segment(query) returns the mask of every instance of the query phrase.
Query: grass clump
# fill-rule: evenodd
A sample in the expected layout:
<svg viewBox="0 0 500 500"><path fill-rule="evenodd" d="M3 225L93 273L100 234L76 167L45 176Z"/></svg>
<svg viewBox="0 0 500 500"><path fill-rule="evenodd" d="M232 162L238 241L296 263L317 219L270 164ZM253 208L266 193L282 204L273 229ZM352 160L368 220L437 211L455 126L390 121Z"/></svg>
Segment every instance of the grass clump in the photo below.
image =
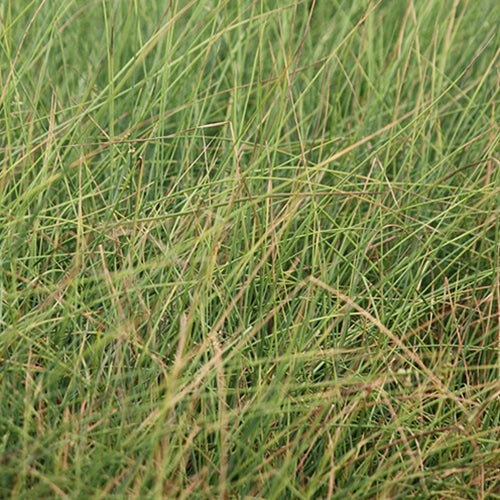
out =
<svg viewBox="0 0 500 500"><path fill-rule="evenodd" d="M85 2L43 0L39 2L3 2L0 8L0 130L0 371L0 497L273 498L498 498L500 245L498 143L498 35L494 21L500 14L497 2L252 1Z"/></svg>

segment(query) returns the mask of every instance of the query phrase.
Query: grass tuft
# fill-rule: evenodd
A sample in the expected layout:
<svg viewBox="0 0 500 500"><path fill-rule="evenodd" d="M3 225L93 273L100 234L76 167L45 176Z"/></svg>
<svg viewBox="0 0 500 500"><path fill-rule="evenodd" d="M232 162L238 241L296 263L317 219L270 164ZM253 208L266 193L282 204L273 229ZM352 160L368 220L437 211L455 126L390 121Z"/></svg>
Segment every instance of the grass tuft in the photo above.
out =
<svg viewBox="0 0 500 500"><path fill-rule="evenodd" d="M23 498L499 498L500 381L500 229L498 147L498 3L492 0L454 2L306 1L215 1L173 0L169 2L46 0L0 3L0 497Z"/></svg>

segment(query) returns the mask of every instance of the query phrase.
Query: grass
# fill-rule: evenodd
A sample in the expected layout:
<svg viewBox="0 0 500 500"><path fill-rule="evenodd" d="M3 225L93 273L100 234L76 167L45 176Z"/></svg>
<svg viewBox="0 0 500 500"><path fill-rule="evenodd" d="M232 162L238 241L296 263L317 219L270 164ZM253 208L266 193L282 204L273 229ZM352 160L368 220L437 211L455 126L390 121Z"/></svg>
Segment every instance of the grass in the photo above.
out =
<svg viewBox="0 0 500 500"><path fill-rule="evenodd" d="M0 331L0 498L500 498L499 316L500 272L498 81L499 5L493 0L447 2L387 1L172 0L168 2L47 0L0 3Z"/></svg>

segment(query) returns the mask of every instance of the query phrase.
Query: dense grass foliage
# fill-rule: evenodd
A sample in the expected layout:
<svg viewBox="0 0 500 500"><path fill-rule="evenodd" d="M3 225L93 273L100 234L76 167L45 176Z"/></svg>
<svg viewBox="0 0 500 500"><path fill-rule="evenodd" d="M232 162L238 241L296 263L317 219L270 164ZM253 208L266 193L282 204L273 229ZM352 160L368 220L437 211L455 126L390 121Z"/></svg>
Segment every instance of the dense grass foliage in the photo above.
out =
<svg viewBox="0 0 500 500"><path fill-rule="evenodd" d="M1 1L0 5L0 498L41 498L499 498L500 179L498 160L498 61L500 4L495 1L186 0Z"/></svg>

